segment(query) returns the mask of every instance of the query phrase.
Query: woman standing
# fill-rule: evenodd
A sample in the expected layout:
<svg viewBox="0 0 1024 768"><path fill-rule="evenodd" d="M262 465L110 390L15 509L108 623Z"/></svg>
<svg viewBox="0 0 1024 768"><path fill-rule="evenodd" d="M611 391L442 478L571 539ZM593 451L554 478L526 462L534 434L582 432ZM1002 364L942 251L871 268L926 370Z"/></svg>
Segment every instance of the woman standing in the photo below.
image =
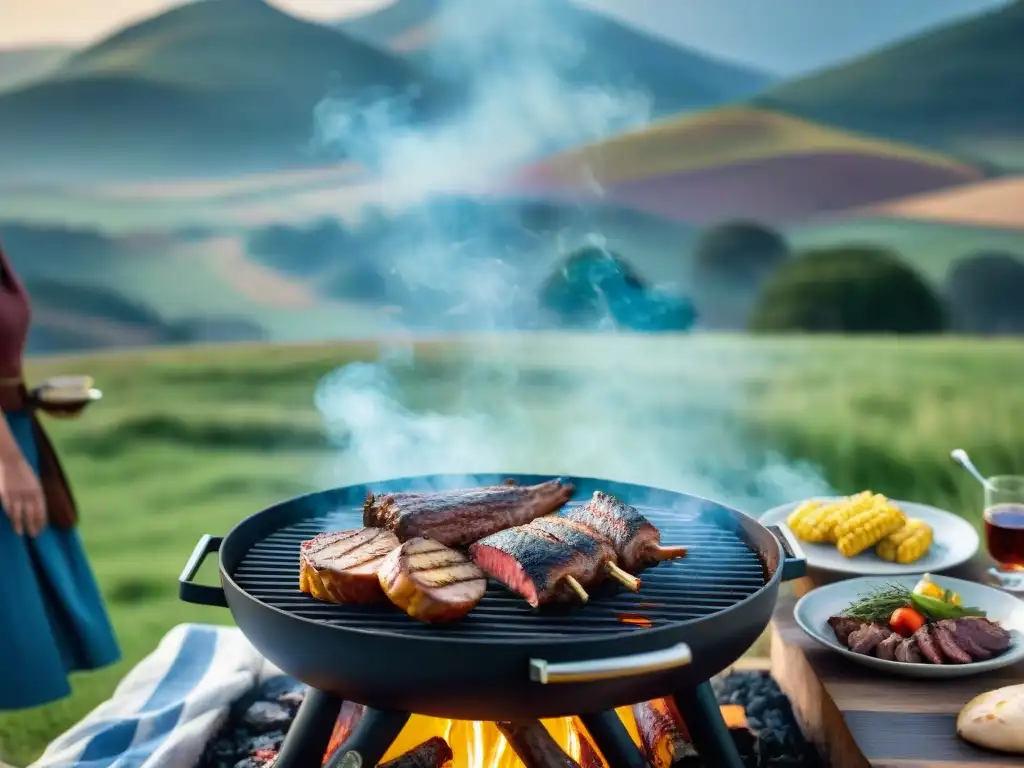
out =
<svg viewBox="0 0 1024 768"><path fill-rule="evenodd" d="M0 247L0 406L4 418L0 419L0 597L0 710L21 709L51 702L70 694L68 676L72 671L96 669L118 660L120 652L76 527L77 518L74 501L48 438L39 426L22 377L22 359L31 317L29 298Z"/></svg>

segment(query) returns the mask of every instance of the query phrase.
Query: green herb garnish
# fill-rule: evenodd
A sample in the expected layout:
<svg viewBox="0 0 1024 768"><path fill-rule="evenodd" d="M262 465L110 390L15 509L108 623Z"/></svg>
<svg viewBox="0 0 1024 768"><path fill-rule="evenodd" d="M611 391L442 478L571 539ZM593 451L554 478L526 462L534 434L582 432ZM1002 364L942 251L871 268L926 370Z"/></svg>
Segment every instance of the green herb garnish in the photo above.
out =
<svg viewBox="0 0 1024 768"><path fill-rule="evenodd" d="M931 621L946 619L969 617L985 617L985 612L977 608L959 606L934 598L914 593L911 589L896 582L892 582L875 588L861 596L844 611L843 615L864 622L887 622L894 611L902 607L912 607Z"/></svg>
<svg viewBox="0 0 1024 768"><path fill-rule="evenodd" d="M874 588L867 593L863 594L844 611L843 615L864 622L887 622L889 618L896 609L911 605L912 590L898 583L889 583Z"/></svg>

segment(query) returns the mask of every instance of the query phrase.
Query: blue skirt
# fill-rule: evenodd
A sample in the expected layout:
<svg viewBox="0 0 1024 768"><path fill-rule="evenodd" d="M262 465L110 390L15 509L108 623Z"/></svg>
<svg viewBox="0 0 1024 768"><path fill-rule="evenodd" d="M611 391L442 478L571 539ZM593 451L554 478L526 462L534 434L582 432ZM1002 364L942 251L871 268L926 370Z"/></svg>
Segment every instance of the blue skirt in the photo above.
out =
<svg viewBox="0 0 1024 768"><path fill-rule="evenodd" d="M58 530L48 527L37 537L17 536L6 515L0 512L0 710L20 709L45 704L67 696L71 691L67 676L74 671L95 669L119 660L120 652L98 588L76 529ZM5 413L9 428L30 465L38 472L37 449L30 418L23 412Z"/></svg>

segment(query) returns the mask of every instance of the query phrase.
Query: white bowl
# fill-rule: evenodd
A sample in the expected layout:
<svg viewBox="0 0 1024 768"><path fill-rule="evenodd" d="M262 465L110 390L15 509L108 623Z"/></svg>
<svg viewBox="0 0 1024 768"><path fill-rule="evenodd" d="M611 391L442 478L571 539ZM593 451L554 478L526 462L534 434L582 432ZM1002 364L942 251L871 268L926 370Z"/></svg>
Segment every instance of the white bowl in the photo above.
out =
<svg viewBox="0 0 1024 768"><path fill-rule="evenodd" d="M931 506L908 501L892 500L908 517L922 520L932 527L934 540L929 550L919 561L906 565L884 561L875 554L873 548L853 558L847 558L840 554L833 544L816 544L800 541L800 545L805 554L807 566L825 571L858 575L877 575L923 573L933 573L950 569L971 559L980 547L979 535L973 525L954 513ZM797 501L776 507L760 516L759 521L764 525L776 525L784 522L791 512L804 501ZM826 497L833 500L840 497Z"/></svg>
<svg viewBox="0 0 1024 768"><path fill-rule="evenodd" d="M935 577L936 584L960 594L963 605L978 608L986 612L989 618L1010 631L1012 639L1010 648L1001 655L988 660L964 664L948 664L910 663L884 660L862 654L855 653L839 643L827 621L829 617L840 615L850 604L873 588L894 582L912 589L920 579L919 575L884 578L869 577L846 580L816 588L799 600L794 608L795 620L807 635L823 646L843 655L855 662L891 674L908 677L941 679L971 676L1012 665L1024 659L1024 602L1012 595L979 583L946 577Z"/></svg>

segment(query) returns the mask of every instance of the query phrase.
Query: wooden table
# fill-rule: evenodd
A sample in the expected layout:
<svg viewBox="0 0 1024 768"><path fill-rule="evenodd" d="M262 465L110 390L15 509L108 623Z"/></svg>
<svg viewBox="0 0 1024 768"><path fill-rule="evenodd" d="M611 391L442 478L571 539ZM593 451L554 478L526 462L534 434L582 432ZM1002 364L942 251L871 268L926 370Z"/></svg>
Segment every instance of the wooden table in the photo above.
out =
<svg viewBox="0 0 1024 768"><path fill-rule="evenodd" d="M888 676L852 662L812 642L797 625L792 613L796 599L814 587L843 577L814 573L793 583L792 593L781 597L772 621L771 664L772 674L789 697L808 738L816 744L834 768L940 768L955 766L966 768L1023 766L1024 757L999 755L975 748L957 738L955 727L957 712L976 695L1006 685L1024 683L1024 663L983 675L953 680L918 680ZM980 555L971 563L943 574L982 582L992 561Z"/></svg>

